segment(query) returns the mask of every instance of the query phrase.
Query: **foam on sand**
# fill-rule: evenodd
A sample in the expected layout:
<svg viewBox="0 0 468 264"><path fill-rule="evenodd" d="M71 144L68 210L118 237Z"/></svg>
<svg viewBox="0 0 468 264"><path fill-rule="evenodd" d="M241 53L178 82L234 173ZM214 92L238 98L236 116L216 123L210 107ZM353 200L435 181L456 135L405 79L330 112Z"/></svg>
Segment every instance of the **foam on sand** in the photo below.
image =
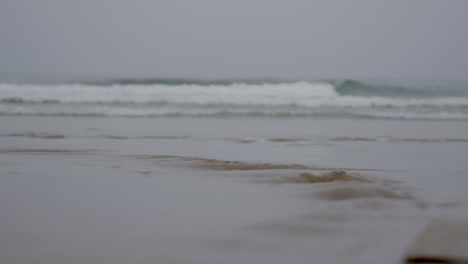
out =
<svg viewBox="0 0 468 264"><path fill-rule="evenodd" d="M406 193L399 190L395 190L387 186L374 183L360 183L356 184L350 183L337 186L333 186L324 190L319 191L316 196L323 199L336 201L366 198L372 198L395 199L412 199L411 195Z"/></svg>
<svg viewBox="0 0 468 264"><path fill-rule="evenodd" d="M338 181L368 181L362 177L354 176L349 174L343 170L332 170L334 171L327 172L320 175L315 174L311 173L301 173L297 175L293 176L286 176L274 182L281 183L322 183Z"/></svg>
<svg viewBox="0 0 468 264"><path fill-rule="evenodd" d="M380 171L382 170L372 169L348 168L340 168L318 167L299 164L293 164L259 163L213 159L200 157L186 156L162 155L138 155L137 158L152 159L165 161L169 161L173 164L208 170L229 171L234 171L271 170L306 170L327 171ZM298 177L311 180L316 176L312 174L306 174ZM334 178L342 177L343 172L335 172L330 177ZM348 175L345 172L344 175Z"/></svg>

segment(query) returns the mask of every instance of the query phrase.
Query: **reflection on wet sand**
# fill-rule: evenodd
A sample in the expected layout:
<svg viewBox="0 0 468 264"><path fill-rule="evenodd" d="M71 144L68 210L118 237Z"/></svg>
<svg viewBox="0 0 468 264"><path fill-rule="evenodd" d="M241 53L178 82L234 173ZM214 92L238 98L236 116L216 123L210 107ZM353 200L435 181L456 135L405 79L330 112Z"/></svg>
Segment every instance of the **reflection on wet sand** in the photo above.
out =
<svg viewBox="0 0 468 264"><path fill-rule="evenodd" d="M94 135L93 137L108 139L148 139L171 140L179 140L184 139L188 140L225 141L245 144L250 143L289 143L288 145L296 145L304 146L315 145L317 144L321 146L335 146L326 141L337 142L397 142L434 143L464 143L468 142L468 138L410 138L385 136L375 137L351 137L347 136L328 138L321 137L321 138L314 137L310 138L304 137L283 137L261 138L241 138L205 137L201 137L185 135L154 135L140 136L118 135L109 135ZM14 132L16 133L0 134L0 137L23 137L47 139L64 139L72 136L68 135L43 132ZM87 131L94 131L97 129L87 129Z"/></svg>
<svg viewBox="0 0 468 264"><path fill-rule="evenodd" d="M248 227L249 230L259 231L273 233L277 233L297 236L298 235L304 236L317 235L327 235L339 232L338 226L334 224L332 225L322 222L313 221L306 219L290 219L288 220L267 222L261 223L256 224Z"/></svg>
<svg viewBox="0 0 468 264"><path fill-rule="evenodd" d="M106 135L100 137L103 137L101 138L108 139L130 139L130 137L122 136Z"/></svg>
<svg viewBox="0 0 468 264"><path fill-rule="evenodd" d="M179 139L190 138L186 136L144 136L140 138L149 139Z"/></svg>

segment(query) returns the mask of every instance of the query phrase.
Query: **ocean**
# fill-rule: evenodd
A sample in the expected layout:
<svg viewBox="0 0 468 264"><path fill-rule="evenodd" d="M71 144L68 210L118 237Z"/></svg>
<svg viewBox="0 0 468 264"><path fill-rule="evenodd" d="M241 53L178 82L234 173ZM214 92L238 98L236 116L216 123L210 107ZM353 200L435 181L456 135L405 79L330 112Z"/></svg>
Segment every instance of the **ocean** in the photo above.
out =
<svg viewBox="0 0 468 264"><path fill-rule="evenodd" d="M122 79L106 81L59 83L0 83L0 115L77 116L161 117L272 117L277 118L300 117L327 117L350 118L385 119L468 120L468 86L456 85L438 82L437 85L394 85L369 83L353 80L299 81L246 80L226 80L152 79Z"/></svg>
<svg viewBox="0 0 468 264"><path fill-rule="evenodd" d="M242 263L273 264L291 263L354 264L394 264L403 262L411 245L432 221L441 219L467 222L468 216L468 87L461 82L405 82L345 80L295 81L263 80L119 79L103 81L8 81L0 84L0 263L69 264L95 263L104 264L149 264L160 263L195 264Z"/></svg>

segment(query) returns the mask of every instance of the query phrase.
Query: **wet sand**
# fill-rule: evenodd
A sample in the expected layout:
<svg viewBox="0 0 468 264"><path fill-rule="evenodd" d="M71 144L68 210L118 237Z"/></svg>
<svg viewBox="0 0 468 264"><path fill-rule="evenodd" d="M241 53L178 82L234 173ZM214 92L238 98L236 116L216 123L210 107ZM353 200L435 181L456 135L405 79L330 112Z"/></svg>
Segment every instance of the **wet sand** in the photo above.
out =
<svg viewBox="0 0 468 264"><path fill-rule="evenodd" d="M432 219L442 216L468 219L468 166L466 159L468 153L467 122L401 121L320 119L268 119L100 118L24 117L0 117L0 263L7 263L208 263L401 263L408 248Z"/></svg>

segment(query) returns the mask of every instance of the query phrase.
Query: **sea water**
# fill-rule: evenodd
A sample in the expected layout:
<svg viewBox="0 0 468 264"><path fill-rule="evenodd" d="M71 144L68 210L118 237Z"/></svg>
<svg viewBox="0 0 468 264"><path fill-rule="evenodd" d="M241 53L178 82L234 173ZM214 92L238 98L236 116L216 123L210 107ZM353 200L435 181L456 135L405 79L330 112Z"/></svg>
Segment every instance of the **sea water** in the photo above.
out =
<svg viewBox="0 0 468 264"><path fill-rule="evenodd" d="M232 116L255 117L332 117L389 119L468 120L468 86L455 86L451 83L434 85L429 84L414 86L371 84L350 80L308 81L247 81L243 80L221 81L148 79L150 80L125 80L44 84L24 83L0 83L0 115L104 116L151 117L175 117L180 116L203 117L228 117Z"/></svg>

